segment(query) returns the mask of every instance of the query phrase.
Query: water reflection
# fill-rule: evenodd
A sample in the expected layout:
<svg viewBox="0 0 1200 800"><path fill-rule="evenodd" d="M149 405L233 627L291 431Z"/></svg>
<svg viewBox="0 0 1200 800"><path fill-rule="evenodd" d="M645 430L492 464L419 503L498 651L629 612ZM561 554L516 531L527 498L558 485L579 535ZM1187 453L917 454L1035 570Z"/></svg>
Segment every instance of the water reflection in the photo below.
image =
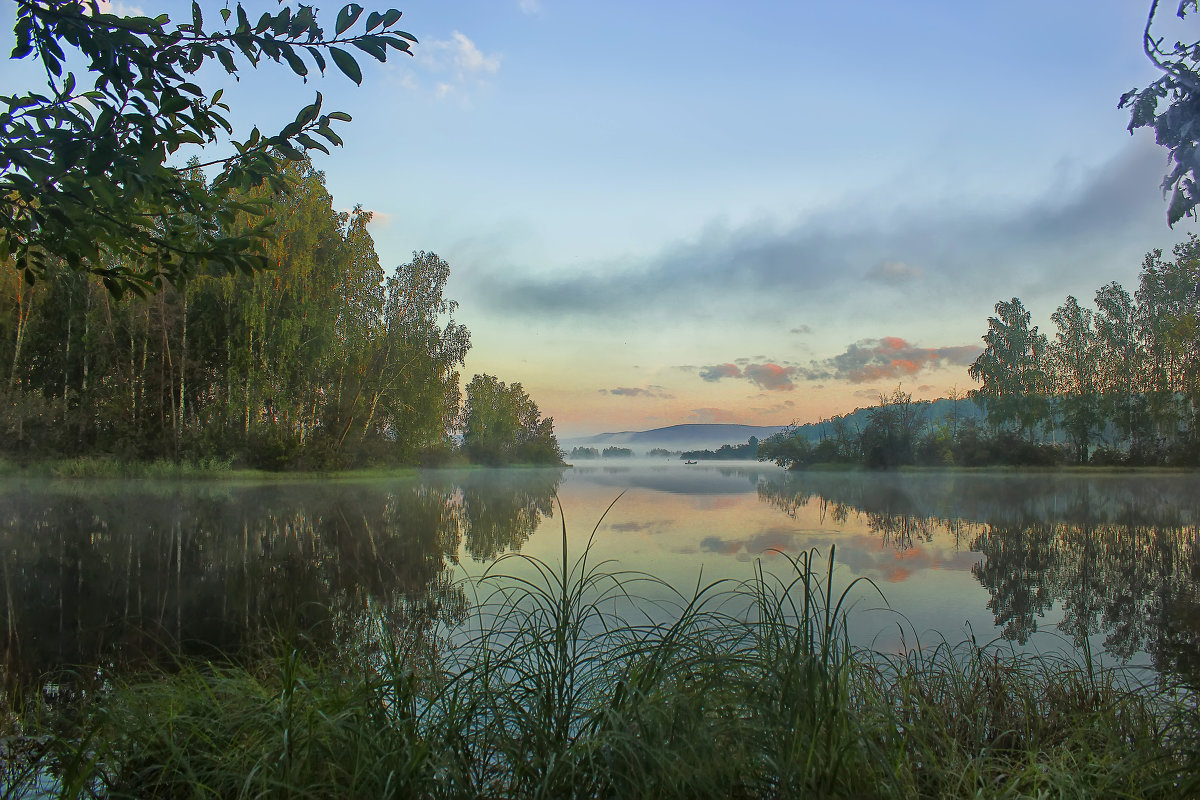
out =
<svg viewBox="0 0 1200 800"><path fill-rule="evenodd" d="M5 628L2 667L7 692L64 668L134 664L146 658L245 652L279 635L303 634L305 646L334 654L362 642L374 626L419 633L464 616L468 600L450 572L462 552L483 560L521 546L543 518L552 514L552 497L562 477L562 470L523 470L519 479L491 472L441 473L386 483L305 482L258 485L87 483L9 483L0 488L0 560Z"/></svg>
<svg viewBox="0 0 1200 800"><path fill-rule="evenodd" d="M770 475L758 484L759 498L788 515L816 506L822 517L842 524L852 515L861 517L883 545L901 552L943 537L979 556L970 571L989 596L988 605L1000 635L1023 645L1038 629L1038 624L1053 607L1060 611L1057 628L1079 647L1098 634L1106 651L1124 660L1145 651L1156 670L1200 685L1200 541L1196 530L1200 512L1200 476L1185 474L1086 476L1053 474L911 473L895 474L808 472Z"/></svg>
<svg viewBox="0 0 1200 800"><path fill-rule="evenodd" d="M330 483L313 481L249 485L68 482L0 484L0 605L3 609L3 683L10 690L66 666L124 665L148 658L240 652L294 631L321 654L361 653L377 626L424 635L467 614L469 597L454 578L515 549L557 562L563 540L553 495L561 496L573 555L592 541L595 561L651 573L687 595L702 581L744 580L754 558L786 570L786 555L837 544L841 585L858 575L870 576L919 633L933 630L957 641L968 624L985 639L995 634L1035 647L1048 633L1095 646L1200 684L1200 476L1177 474L1094 477L981 473L787 473L770 465L633 464L556 470L483 470L427 473L405 480ZM864 645L892 647L878 631L896 620L855 615Z"/></svg>

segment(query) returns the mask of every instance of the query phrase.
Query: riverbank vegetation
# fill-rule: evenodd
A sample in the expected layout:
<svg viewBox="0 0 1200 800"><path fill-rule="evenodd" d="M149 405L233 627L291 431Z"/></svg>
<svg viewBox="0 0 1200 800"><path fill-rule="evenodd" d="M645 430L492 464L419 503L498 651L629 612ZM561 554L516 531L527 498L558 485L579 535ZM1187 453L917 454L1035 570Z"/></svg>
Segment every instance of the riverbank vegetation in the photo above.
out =
<svg viewBox="0 0 1200 800"><path fill-rule="evenodd" d="M882 653L851 646L846 627L853 603L868 601L873 587L860 583L835 589L832 562L804 552L780 575L761 567L742 585L710 585L672 603L628 602L660 582L567 556L558 564L514 555L467 588L479 601L458 626L430 639L385 626L359 632L359 651L326 662L306 657L302 640L267 657L227 665L194 661L71 698L27 698L21 730L6 737L5 790L16 795L38 783L65 796L171 797L199 792L225 797L327 796L332 797L787 797L995 797L1040 796L1181 797L1200 790L1200 744L1195 694L1183 688L1141 686L1130 673L1094 665L1089 655L1023 655L1004 646L913 641L899 653Z"/></svg>
<svg viewBox="0 0 1200 800"><path fill-rule="evenodd" d="M860 463L874 468L913 464L947 466L1090 464L1200 466L1200 241L1194 234L1175 247L1170 261L1158 249L1147 254L1134 295L1115 281L1095 291L1095 309L1084 307L1071 295L1053 314L1053 339L1039 330L1018 297L997 303L983 339L984 348L967 372L982 385L968 395L987 414L984 426L958 414L959 395L951 397L953 412L931 423L926 414L930 404L914 400L899 387L867 412L865 425L855 426L845 417L834 417L815 441L796 427L763 441L758 456L797 468L816 463Z"/></svg>

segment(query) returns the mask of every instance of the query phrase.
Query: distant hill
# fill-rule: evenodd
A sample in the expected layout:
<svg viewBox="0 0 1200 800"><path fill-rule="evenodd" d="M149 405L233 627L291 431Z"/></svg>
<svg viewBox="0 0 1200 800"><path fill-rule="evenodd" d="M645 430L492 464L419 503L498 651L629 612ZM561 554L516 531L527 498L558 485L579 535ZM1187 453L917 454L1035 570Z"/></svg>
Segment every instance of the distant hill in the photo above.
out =
<svg viewBox="0 0 1200 800"><path fill-rule="evenodd" d="M752 435L762 440L784 429L788 426L757 426L733 424L681 424L645 431L626 431L560 439L560 445L569 452L574 447L629 447L638 456L644 456L649 449L660 448L672 451L715 450L724 445L744 445ZM955 402L944 398L921 404L923 419L932 426L957 414L959 422L974 420L982 422L984 414L972 400L964 399ZM815 442L833 435L832 422L822 421L795 426L797 432ZM851 431L857 433L865 427L868 421L869 408L859 408L843 416Z"/></svg>
<svg viewBox="0 0 1200 800"><path fill-rule="evenodd" d="M787 426L758 426L731 424L682 424L646 431L629 431L597 434L591 436L560 439L561 446L567 450L579 446L602 448L613 446L630 447L640 457L650 449L661 448L673 451L715 449L725 444L736 445L746 443L752 435L762 440L784 429Z"/></svg>

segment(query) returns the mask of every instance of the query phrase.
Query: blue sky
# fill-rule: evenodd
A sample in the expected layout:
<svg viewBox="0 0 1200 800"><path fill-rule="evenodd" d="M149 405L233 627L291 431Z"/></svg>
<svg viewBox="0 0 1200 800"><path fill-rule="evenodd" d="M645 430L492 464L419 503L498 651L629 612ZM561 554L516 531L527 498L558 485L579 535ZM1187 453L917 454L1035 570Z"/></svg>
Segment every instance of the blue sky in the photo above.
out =
<svg viewBox="0 0 1200 800"><path fill-rule="evenodd" d="M1133 290L1144 252L1179 241L1191 223L1168 230L1160 190L1166 155L1144 130L1131 138L1116 98L1156 77L1139 48L1148 2L630 2L584 3L565 0L415 0L402 6L416 55L365 66L362 88L335 74L302 84L283 68L248 73L227 95L237 123L278 129L317 90L355 120L343 129L345 147L317 161L340 208L360 204L378 214L372 229L385 266L404 263L412 250L434 250L451 264L450 296L463 303L457 315L474 333L467 369L521 382L564 435L702 421L778 424L808 421L868 404L896 386L928 398L973 386L965 371L996 301L1018 295L1043 326L1069 293L1089 302L1096 289L1115 279ZM187 4L158 3L178 17Z"/></svg>

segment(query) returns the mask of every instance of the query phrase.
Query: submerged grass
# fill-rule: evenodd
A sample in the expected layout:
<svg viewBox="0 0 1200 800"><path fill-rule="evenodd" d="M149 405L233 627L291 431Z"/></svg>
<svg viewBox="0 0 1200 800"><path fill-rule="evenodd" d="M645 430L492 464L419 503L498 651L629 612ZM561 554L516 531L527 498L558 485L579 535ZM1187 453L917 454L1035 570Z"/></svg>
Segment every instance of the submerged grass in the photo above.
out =
<svg viewBox="0 0 1200 800"><path fill-rule="evenodd" d="M0 775L5 796L28 796L35 781L64 797L724 797L1184 797L1200 793L1197 699L1189 691L1145 688L1123 671L1094 667L1089 656L1031 656L972 641L888 654L852 647L845 626L852 594L871 585L835 589L832 548L826 560L813 550L793 558L785 576L757 567L745 583L697 583L694 593L652 603L643 598L672 591L656 578L592 561L590 546L572 560L564 522L561 562L549 563L523 554L504 558L475 583L476 609L465 624L433 642L395 631L374 630L360 653L337 663L310 661L299 647L247 666L183 663L178 671L141 677L96 695L69 725L60 718Z"/></svg>

